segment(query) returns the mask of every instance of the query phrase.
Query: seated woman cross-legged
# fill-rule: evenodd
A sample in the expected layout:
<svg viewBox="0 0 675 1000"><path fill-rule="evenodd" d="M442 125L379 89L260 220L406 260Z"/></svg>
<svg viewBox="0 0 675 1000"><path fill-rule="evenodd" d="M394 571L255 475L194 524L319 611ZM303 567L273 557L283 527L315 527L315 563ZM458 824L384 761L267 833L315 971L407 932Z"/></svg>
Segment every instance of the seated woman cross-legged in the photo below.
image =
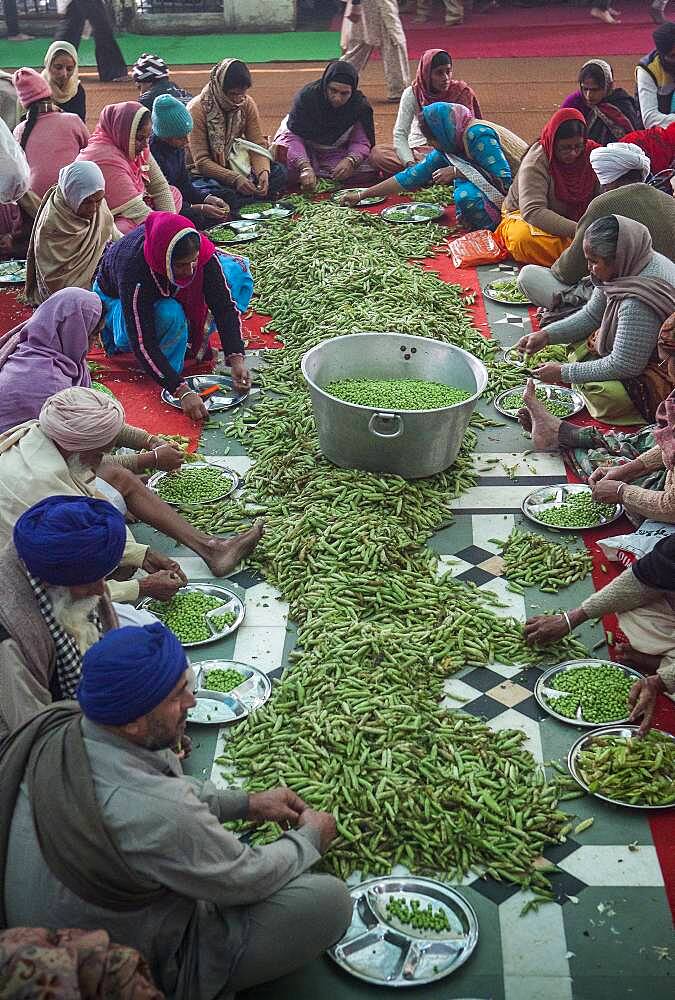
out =
<svg viewBox="0 0 675 1000"><path fill-rule="evenodd" d="M558 111L545 126L540 139L528 149L503 203L503 218L496 232L496 237L516 261L550 267L573 240L578 222L599 190L599 184L590 162L590 151L598 145L585 137L585 117L577 110L571 108Z"/></svg>
<svg viewBox="0 0 675 1000"><path fill-rule="evenodd" d="M596 220L584 234L584 251L595 288L590 300L582 309L540 331L521 338L518 349L533 354L549 344L572 344L569 364L546 363L534 370L535 377L544 382L573 384L584 396L588 410L593 417L620 425L642 424L653 421L658 406L669 393L671 386L666 374L659 368L657 345L661 324L675 309L675 263L653 251L649 230L639 222L615 215Z"/></svg>
<svg viewBox="0 0 675 1000"><path fill-rule="evenodd" d="M108 354L134 352L144 372L180 399L183 411L192 419L204 419L208 412L201 398L184 382L182 373L186 356L202 361L210 359L208 316L210 312L219 335L226 360L231 367L234 389L244 392L250 388L250 377L245 364L245 349L241 334L241 312L247 308L254 289L247 259L217 252L213 243L195 230L189 220L177 215L158 212L150 214L145 224L109 247L103 259L93 288L105 305L106 322L100 338Z"/></svg>
<svg viewBox="0 0 675 1000"><path fill-rule="evenodd" d="M105 182L101 169L93 162L75 162L60 171L57 185L47 191L38 211L32 232L27 257L25 296L30 305L38 305L60 289L73 288L91 289L95 273L106 245L121 238L104 197Z"/></svg>
<svg viewBox="0 0 675 1000"><path fill-rule="evenodd" d="M373 171L366 165L375 140L373 109L358 87L358 73L350 63L339 59L329 64L320 79L307 85L295 96L290 114L283 119L273 142L275 157L287 163L289 181L293 184L299 183L303 191L310 192L314 190L320 177L343 181L353 178L355 183L373 179Z"/></svg>
<svg viewBox="0 0 675 1000"><path fill-rule="evenodd" d="M612 66L602 59L592 59L583 64L578 77L579 89L567 97L562 103L561 108L575 108L583 114L587 124L587 137L601 145L620 140L628 133L640 128L642 124L637 101L622 88L614 85Z"/></svg>
<svg viewBox="0 0 675 1000"><path fill-rule="evenodd" d="M498 132L490 123L477 122L472 113L460 105L438 102L424 107L419 118L420 127L434 149L423 161L366 190L369 196L399 194L403 191L413 191L432 183L448 184L454 181L454 200L458 221L468 229L496 228L499 218L499 209L512 175L512 168L500 143ZM344 195L344 204L354 205L359 201L359 194Z"/></svg>

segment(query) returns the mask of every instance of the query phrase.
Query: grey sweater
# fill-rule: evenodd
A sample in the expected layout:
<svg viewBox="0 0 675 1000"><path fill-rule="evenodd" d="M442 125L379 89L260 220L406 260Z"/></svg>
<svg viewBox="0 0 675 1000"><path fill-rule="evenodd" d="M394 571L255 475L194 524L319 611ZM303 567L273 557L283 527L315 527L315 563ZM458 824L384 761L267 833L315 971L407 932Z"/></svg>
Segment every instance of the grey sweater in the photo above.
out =
<svg viewBox="0 0 675 1000"><path fill-rule="evenodd" d="M577 224L573 243L561 255L551 268L552 275L565 284L574 285L589 273L583 250L583 236L590 223L602 217L614 214L638 221L646 225L652 238L654 250L674 260L675 256L675 198L643 183L634 183L599 195L592 200L587 210Z"/></svg>
<svg viewBox="0 0 675 1000"><path fill-rule="evenodd" d="M655 312L639 300L629 297L622 302L619 309L617 329L613 346L610 354L592 361L562 365L562 381L568 383L582 383L592 381L622 380L640 375L646 367L656 346L661 321ZM565 319L545 327L550 343L579 343L599 329L608 300L600 287L596 287L588 303L584 307ZM650 277L663 279L675 286L675 264L661 254L654 252L650 263L640 272L639 277Z"/></svg>

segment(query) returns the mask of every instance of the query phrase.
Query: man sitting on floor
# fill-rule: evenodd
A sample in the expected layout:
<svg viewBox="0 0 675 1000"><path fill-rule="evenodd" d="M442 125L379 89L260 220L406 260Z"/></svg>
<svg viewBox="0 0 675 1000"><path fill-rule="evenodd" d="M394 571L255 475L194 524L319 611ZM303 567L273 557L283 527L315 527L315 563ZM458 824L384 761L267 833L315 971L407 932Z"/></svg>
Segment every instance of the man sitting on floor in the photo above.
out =
<svg viewBox="0 0 675 1000"><path fill-rule="evenodd" d="M0 881L4 883L4 904L0 896L0 926L63 926L104 929L116 942L136 946L148 961L157 984L168 996L212 1000L288 973L319 955L342 936L351 920L352 906L345 884L331 876L303 874L317 862L336 834L332 815L313 811L287 787L250 795L240 789L222 790L209 783L183 777L173 750L195 700L188 687L188 663L178 639L159 622L142 628L123 628L107 634L85 654L78 696L80 707L65 702L44 711L5 742L0 753ZM286 832L269 845L254 848L223 828L222 822L239 819L278 822Z"/></svg>
<svg viewBox="0 0 675 1000"><path fill-rule="evenodd" d="M120 621L139 623L151 620L148 613L112 603L104 578L118 566L126 544L126 529L123 515L106 501L88 497L52 496L29 508L16 523L12 540L0 553L0 740L32 717L53 700L74 697L80 675L82 655L107 631L118 627Z"/></svg>
<svg viewBox="0 0 675 1000"><path fill-rule="evenodd" d="M608 215L618 215L643 223L650 232L654 250L675 261L675 198L644 183L650 169L649 159L637 145L620 142L592 150L590 156L591 164L602 186L600 194L592 200L587 210L577 224L573 243L560 256L550 269L536 265L525 265L518 275L518 286L535 305L551 310L555 300L569 306L582 306L590 297L593 287L588 277L588 266L583 250L584 233L591 223Z"/></svg>

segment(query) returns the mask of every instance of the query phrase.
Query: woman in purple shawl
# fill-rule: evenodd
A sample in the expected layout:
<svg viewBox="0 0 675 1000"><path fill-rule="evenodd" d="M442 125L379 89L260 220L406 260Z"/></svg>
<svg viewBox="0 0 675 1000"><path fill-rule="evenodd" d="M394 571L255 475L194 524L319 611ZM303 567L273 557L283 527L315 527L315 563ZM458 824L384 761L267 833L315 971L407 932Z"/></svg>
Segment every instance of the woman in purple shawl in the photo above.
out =
<svg viewBox="0 0 675 1000"><path fill-rule="evenodd" d="M29 319L0 337L0 433L27 420L36 419L45 400L60 390L74 386L90 387L91 381L86 359L90 339L98 332L102 325L103 310L101 301L95 293L76 288L66 288L55 293L41 305Z"/></svg>

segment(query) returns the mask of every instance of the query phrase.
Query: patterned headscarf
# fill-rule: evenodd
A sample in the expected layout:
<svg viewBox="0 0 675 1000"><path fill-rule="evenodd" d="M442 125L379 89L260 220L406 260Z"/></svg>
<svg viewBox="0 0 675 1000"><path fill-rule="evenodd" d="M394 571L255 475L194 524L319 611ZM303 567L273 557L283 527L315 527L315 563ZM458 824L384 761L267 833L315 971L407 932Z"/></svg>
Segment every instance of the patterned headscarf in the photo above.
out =
<svg viewBox="0 0 675 1000"><path fill-rule="evenodd" d="M226 166L233 146L234 140L242 135L244 129L245 115L244 106L232 103L226 96L226 78L228 71L233 64L241 61L228 57L212 68L209 81L201 93L201 101L205 116L210 149L213 159L222 166Z"/></svg>
<svg viewBox="0 0 675 1000"><path fill-rule="evenodd" d="M451 153L461 151L463 136L468 126L475 118L472 112L462 105L442 102L436 102L423 108L422 113L425 122L443 152Z"/></svg>

